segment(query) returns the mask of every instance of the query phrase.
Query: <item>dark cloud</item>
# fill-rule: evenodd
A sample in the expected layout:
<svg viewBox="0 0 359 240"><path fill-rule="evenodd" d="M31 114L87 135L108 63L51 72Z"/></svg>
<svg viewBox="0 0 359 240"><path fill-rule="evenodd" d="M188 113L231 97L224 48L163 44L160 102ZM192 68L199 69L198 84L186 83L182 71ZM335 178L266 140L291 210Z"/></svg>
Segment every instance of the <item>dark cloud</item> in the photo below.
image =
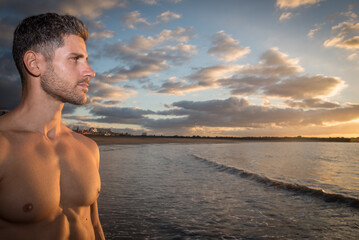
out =
<svg viewBox="0 0 359 240"><path fill-rule="evenodd" d="M21 97L21 86L20 79L18 78L14 78L3 76L0 75L1 80L0 81L0 109L5 109L10 110L14 108L19 104Z"/></svg>
<svg viewBox="0 0 359 240"><path fill-rule="evenodd" d="M340 107L340 104L335 102L330 102L319 99L313 98L315 99L305 99L302 101L296 101L286 100L284 103L293 108L336 108Z"/></svg>
<svg viewBox="0 0 359 240"><path fill-rule="evenodd" d="M271 85L279 81L279 78L273 77L266 77L252 76L248 75L243 77L238 77L234 76L230 78L224 79L218 81L222 86L230 88L231 90L232 95L242 95L259 94L265 86Z"/></svg>
<svg viewBox="0 0 359 240"><path fill-rule="evenodd" d="M172 104L172 109L165 111L155 113L158 114L167 115L168 119L147 119L144 123L144 127L155 129L187 128L191 128L196 126L228 128L261 128L284 127L306 127L315 125L322 126L327 123L345 123L359 118L359 105L349 105L342 107L328 109L306 110L289 108L267 107L252 105L245 99L232 98L222 100L215 100L199 102L187 101L176 102ZM173 118L168 117L173 116Z"/></svg>
<svg viewBox="0 0 359 240"><path fill-rule="evenodd" d="M67 14L84 17L90 19L94 19L98 17L102 14L104 10L111 9L117 7L124 7L126 1L120 0L103 0L99 1L95 0L64 0L60 1L56 0L46 0L48 1L38 0L27 1L21 0L2 0L0 3L0 9L6 9L7 12L12 13L23 16L26 16L38 14L46 12L56 12L60 13Z"/></svg>
<svg viewBox="0 0 359 240"><path fill-rule="evenodd" d="M90 111L94 116L99 117L90 120L94 122L109 123L134 124L141 124L146 118L145 116L149 114L153 114L154 112L149 110L145 110L134 108L109 107L98 106L94 106Z"/></svg>
<svg viewBox="0 0 359 240"><path fill-rule="evenodd" d="M14 63L10 50L6 50L1 52L0 53L0 109L12 109L16 107L19 103L21 98L21 83L20 78Z"/></svg>
<svg viewBox="0 0 359 240"><path fill-rule="evenodd" d="M18 24L19 20L12 17L7 17L7 16L1 19L0 20L0 48L2 47L6 49L10 49L12 45L13 33L15 29L17 24Z"/></svg>
<svg viewBox="0 0 359 240"><path fill-rule="evenodd" d="M76 109L80 108L79 106L66 103L64 106L63 111L62 109L62 114L64 115L73 114L76 110Z"/></svg>

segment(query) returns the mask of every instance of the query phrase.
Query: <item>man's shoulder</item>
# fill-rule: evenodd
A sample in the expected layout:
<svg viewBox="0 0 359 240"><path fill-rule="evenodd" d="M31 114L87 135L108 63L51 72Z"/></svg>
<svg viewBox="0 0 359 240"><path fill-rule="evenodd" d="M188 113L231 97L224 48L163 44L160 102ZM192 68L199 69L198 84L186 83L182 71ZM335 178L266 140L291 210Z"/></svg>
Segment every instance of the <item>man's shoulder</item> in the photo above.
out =
<svg viewBox="0 0 359 240"><path fill-rule="evenodd" d="M89 151L93 154L97 156L99 155L99 149L97 143L91 139L81 134L75 132L70 129L68 129L67 134L69 134L73 140L82 145L86 147L88 151Z"/></svg>
<svg viewBox="0 0 359 240"><path fill-rule="evenodd" d="M3 149L7 147L8 147L9 143L10 145L10 140L8 136L9 134L8 135L7 131L0 129L0 143L1 149ZM1 153L3 151L0 151L0 155Z"/></svg>
<svg viewBox="0 0 359 240"><path fill-rule="evenodd" d="M93 147L98 148L97 143L90 138L87 137L82 134L75 132L71 130L69 130L69 134L71 134L73 138L74 138L78 141L84 144L90 146L88 147Z"/></svg>

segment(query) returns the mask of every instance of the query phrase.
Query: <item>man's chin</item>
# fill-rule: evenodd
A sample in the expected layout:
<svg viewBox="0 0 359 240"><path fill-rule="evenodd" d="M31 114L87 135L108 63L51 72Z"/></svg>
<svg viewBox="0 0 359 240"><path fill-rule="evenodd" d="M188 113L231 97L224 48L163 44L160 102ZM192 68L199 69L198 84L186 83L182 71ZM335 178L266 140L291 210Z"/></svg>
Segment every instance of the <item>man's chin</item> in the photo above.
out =
<svg viewBox="0 0 359 240"><path fill-rule="evenodd" d="M83 105L87 102L87 98L86 95L83 99L79 99L67 101L67 103L68 103L79 106Z"/></svg>

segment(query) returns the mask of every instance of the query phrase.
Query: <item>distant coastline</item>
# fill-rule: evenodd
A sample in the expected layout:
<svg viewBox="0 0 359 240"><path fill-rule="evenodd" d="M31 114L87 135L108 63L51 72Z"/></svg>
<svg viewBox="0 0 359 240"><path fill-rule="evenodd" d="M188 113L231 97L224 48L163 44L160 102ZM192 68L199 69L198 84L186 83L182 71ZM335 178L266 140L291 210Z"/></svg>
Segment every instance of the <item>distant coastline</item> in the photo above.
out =
<svg viewBox="0 0 359 240"><path fill-rule="evenodd" d="M255 141L268 142L359 142L359 138L348 138L340 137L336 138L294 137L206 137L194 136L192 137L186 136L137 136L133 135L129 136L116 136L94 135L85 135L94 140L97 144L101 145L118 144L153 144L176 143L222 143L245 142L251 142Z"/></svg>

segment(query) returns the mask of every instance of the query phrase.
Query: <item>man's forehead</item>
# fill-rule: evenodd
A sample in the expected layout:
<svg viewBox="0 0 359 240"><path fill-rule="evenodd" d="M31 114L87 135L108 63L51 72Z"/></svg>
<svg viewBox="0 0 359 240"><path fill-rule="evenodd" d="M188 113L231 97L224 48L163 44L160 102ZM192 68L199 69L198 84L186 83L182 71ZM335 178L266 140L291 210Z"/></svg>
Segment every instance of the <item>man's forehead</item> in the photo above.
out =
<svg viewBox="0 0 359 240"><path fill-rule="evenodd" d="M59 50L61 49L62 51L60 52L66 52L70 54L73 53L81 54L87 56L86 45L86 44L83 38L80 37L75 35L69 35L64 37L64 46L60 47Z"/></svg>

